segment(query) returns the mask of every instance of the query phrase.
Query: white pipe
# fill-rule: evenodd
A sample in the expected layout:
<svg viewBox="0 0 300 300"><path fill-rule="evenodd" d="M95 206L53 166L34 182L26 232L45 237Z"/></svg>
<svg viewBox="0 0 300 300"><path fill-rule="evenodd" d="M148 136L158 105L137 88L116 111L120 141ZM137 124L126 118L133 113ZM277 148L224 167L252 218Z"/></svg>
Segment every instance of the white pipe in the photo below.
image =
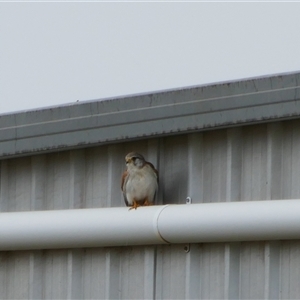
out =
<svg viewBox="0 0 300 300"><path fill-rule="evenodd" d="M157 220L159 213L167 206L153 206L148 208L143 207L136 210L129 210L124 207L111 208L44 211L22 212L0 213L0 250L50 249L59 248L103 247L108 246L119 246L149 244L157 244L166 243L159 235L157 227Z"/></svg>
<svg viewBox="0 0 300 300"><path fill-rule="evenodd" d="M218 203L210 203L180 206L181 207L171 206L162 211L158 220L158 226L160 234L163 238L171 243L188 243L211 242L247 241L268 240L295 239L300 239L300 200L275 200L271 201L226 202Z"/></svg>
<svg viewBox="0 0 300 300"><path fill-rule="evenodd" d="M300 200L276 200L272 201L264 201L212 203L185 205L174 205L143 207L129 211L126 207L111 208L24 212L0 213L0 250L50 249L59 248L71 248L140 245L175 243L223 242L238 241L296 239L300 239Z"/></svg>

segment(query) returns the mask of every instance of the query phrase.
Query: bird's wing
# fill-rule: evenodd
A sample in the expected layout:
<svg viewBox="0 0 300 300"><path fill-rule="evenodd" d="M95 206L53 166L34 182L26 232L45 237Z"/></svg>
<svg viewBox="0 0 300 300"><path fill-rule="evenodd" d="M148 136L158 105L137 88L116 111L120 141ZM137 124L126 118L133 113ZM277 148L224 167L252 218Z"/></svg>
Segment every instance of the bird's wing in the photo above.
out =
<svg viewBox="0 0 300 300"><path fill-rule="evenodd" d="M128 178L128 172L126 171L122 174L121 183L121 189L123 193L124 200L127 207L129 205L128 202L126 195L126 185Z"/></svg>
<svg viewBox="0 0 300 300"><path fill-rule="evenodd" d="M159 174L158 170L156 170L152 163L148 162L145 163L147 164L152 168L156 175L157 179L157 183L159 183Z"/></svg>

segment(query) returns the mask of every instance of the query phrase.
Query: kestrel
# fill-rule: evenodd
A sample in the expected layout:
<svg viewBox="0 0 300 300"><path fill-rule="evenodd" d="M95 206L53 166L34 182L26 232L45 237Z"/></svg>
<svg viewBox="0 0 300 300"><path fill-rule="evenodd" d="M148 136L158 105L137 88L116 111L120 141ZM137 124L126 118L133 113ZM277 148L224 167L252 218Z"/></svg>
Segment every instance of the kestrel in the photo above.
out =
<svg viewBox="0 0 300 300"><path fill-rule="evenodd" d="M132 207L129 209L135 209L140 206L148 206L153 204L156 193L158 188L158 172L150 162L145 161L144 157L140 153L130 152L125 158L127 169L122 176L121 188L123 193L124 199L126 205Z"/></svg>

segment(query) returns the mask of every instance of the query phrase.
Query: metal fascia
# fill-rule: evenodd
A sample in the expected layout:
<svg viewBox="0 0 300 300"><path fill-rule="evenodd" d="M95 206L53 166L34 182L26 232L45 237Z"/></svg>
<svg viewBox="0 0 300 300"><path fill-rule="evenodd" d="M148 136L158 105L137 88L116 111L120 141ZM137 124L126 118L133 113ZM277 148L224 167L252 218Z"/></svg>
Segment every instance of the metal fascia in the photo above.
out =
<svg viewBox="0 0 300 300"><path fill-rule="evenodd" d="M69 149L142 138L184 133L212 129L297 118L300 116L300 73L242 81L223 84L177 90L104 101L97 101L36 111L23 112L11 115L0 116L0 154L1 158L37 153Z"/></svg>

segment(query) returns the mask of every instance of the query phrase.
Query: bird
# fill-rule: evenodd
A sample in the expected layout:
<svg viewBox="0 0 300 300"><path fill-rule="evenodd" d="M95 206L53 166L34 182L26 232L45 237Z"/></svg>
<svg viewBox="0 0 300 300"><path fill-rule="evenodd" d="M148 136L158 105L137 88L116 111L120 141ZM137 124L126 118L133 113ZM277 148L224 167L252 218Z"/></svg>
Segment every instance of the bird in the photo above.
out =
<svg viewBox="0 0 300 300"><path fill-rule="evenodd" d="M153 204L158 188L159 175L157 170L154 167L152 163L146 161L144 157L140 154L135 152L130 152L125 156L125 160L127 168L125 172L122 174L121 183L121 188L126 206L130 206L129 210L136 209L140 206L149 206Z"/></svg>

